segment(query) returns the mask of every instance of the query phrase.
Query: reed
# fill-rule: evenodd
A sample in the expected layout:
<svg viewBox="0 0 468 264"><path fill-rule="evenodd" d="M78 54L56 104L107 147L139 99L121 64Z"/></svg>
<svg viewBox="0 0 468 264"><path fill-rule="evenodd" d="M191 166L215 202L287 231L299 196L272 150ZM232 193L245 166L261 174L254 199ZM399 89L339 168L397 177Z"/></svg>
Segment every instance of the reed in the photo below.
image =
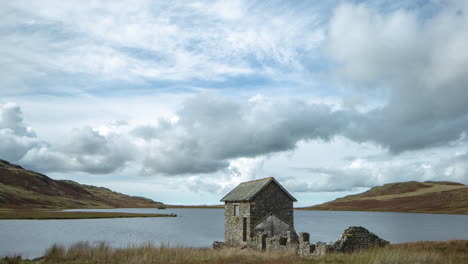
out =
<svg viewBox="0 0 468 264"><path fill-rule="evenodd" d="M225 249L221 250L159 246L149 244L137 247L117 248L111 248L106 242L95 245L86 242L82 242L68 248L56 244L48 250L43 258L37 263L64 264L80 264L84 263L107 264L150 264L169 263L173 264L184 263L221 263L225 264L244 263L266 263L270 264L291 263L311 263L315 264L338 263L360 264L365 263L372 264L383 263L387 264L414 263L424 264L441 263L457 264L468 263L468 240L460 240L456 241L436 242L421 242L390 245L384 248L378 248L346 254L331 254L321 257L303 258L296 255L292 252L274 252L251 250ZM36 263L11 258L7 260L1 260L0 264L27 263Z"/></svg>

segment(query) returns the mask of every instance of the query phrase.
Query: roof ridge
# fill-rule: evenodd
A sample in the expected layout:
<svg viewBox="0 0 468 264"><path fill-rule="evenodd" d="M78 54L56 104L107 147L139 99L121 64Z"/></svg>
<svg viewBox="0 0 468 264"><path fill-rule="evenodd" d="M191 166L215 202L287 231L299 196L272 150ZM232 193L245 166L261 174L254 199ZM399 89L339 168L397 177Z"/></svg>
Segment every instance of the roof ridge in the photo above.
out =
<svg viewBox="0 0 468 264"><path fill-rule="evenodd" d="M269 179L267 180L273 179L273 177L269 177L265 178L259 179L243 182L239 184L246 184L265 180Z"/></svg>
<svg viewBox="0 0 468 264"><path fill-rule="evenodd" d="M274 177L270 177L266 178L250 181L241 183L221 199L221 201L225 202L230 201L250 201L260 192L267 186L273 182L280 187L280 189L288 195L294 202L297 201Z"/></svg>

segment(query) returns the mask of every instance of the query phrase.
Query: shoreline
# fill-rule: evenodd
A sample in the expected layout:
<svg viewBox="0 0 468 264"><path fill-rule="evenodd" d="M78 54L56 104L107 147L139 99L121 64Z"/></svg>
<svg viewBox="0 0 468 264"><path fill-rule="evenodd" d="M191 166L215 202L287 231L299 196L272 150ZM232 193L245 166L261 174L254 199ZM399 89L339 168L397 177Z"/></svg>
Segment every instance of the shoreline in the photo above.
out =
<svg viewBox="0 0 468 264"><path fill-rule="evenodd" d="M298 208L293 208L294 210L307 211L330 211L351 212L372 212L393 213L404 213L425 214L435 214L456 215L468 215L468 211L462 213L445 211L437 211L433 212L427 211L396 211L388 210L384 211L380 210L373 210L357 209L347 208L339 209L341 208L325 209L314 208L304 207L296 207Z"/></svg>
<svg viewBox="0 0 468 264"><path fill-rule="evenodd" d="M142 207L130 208L133 209L155 209L156 213L138 213L116 212L90 211L85 210L92 210L123 209L119 207L115 208L30 208L24 209L4 208L0 208L0 220L51 220L84 219L128 218L149 217L173 217L178 216L172 213L169 214L161 213L161 210L170 209L224 209L224 205L164 205L164 207ZM390 211L370 210L336 209L323 209L303 207L297 207L292 210L303 211L325 211L348 212L367 212L390 213L432 214L437 215L468 215L468 212L464 213L442 212L432 212L422 211L418 212L412 211ZM84 210L82 211L61 211L64 210L74 210Z"/></svg>
<svg viewBox="0 0 468 264"><path fill-rule="evenodd" d="M175 217L178 215L172 214L132 213L116 212L80 212L58 211L29 210L7 210L5 211L0 211L0 220L51 220L86 219L99 219L122 218L131 218L154 217Z"/></svg>

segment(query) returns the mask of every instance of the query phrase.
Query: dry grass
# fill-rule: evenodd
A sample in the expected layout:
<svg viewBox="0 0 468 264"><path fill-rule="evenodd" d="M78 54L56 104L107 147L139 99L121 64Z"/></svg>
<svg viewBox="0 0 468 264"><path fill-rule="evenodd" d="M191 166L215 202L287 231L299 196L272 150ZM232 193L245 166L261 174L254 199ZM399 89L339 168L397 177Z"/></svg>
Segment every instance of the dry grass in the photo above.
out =
<svg viewBox="0 0 468 264"><path fill-rule="evenodd" d="M32 263L62 264L111 264L148 264L169 263L173 264L182 263L221 263L225 264L244 263L266 263L270 264L289 263L310 263L314 264L327 263L340 263L359 264L363 263L374 264L383 263L388 264L409 263L430 264L434 263L463 264L468 263L468 240L461 241L433 242L422 242L391 245L385 248L374 249L347 254L330 254L323 257L313 258L302 258L291 252L267 252L248 250L227 249L223 250L157 247L150 245L139 247L132 247L121 249L114 249L103 243L93 246L87 243L79 243L69 248L58 245L54 246L47 251L45 257L39 262ZM31 263L12 258L8 260L0 261L0 264Z"/></svg>
<svg viewBox="0 0 468 264"><path fill-rule="evenodd" d="M29 210L0 210L0 219L32 219L36 220L55 219L86 219L109 218L119 218L142 217L170 217L176 215L160 214L153 214L133 213L111 212L77 212L51 211Z"/></svg>

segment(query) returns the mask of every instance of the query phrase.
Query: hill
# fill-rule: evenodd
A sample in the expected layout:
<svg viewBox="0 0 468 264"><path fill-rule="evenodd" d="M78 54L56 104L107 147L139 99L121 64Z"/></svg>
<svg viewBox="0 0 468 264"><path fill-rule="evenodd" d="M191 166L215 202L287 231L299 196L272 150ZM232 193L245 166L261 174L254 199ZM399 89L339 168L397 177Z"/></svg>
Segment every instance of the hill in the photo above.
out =
<svg viewBox="0 0 468 264"><path fill-rule="evenodd" d="M116 208L114 207L127 208L156 207L163 205L163 204L146 198L127 195L112 191L106 188L80 184L76 182L68 180L54 180L43 174L22 168L22 167L0 159L0 208L26 209L39 208L55 208L59 209L68 208Z"/></svg>
<svg viewBox="0 0 468 264"><path fill-rule="evenodd" d="M314 210L356 211L375 211L398 212L438 213L451 214L468 214L468 186L458 183L442 181L441 182L429 181L424 182L410 181L408 182L392 183L381 186L374 187L367 191L359 194L346 196L323 204L303 208L301 209Z"/></svg>

